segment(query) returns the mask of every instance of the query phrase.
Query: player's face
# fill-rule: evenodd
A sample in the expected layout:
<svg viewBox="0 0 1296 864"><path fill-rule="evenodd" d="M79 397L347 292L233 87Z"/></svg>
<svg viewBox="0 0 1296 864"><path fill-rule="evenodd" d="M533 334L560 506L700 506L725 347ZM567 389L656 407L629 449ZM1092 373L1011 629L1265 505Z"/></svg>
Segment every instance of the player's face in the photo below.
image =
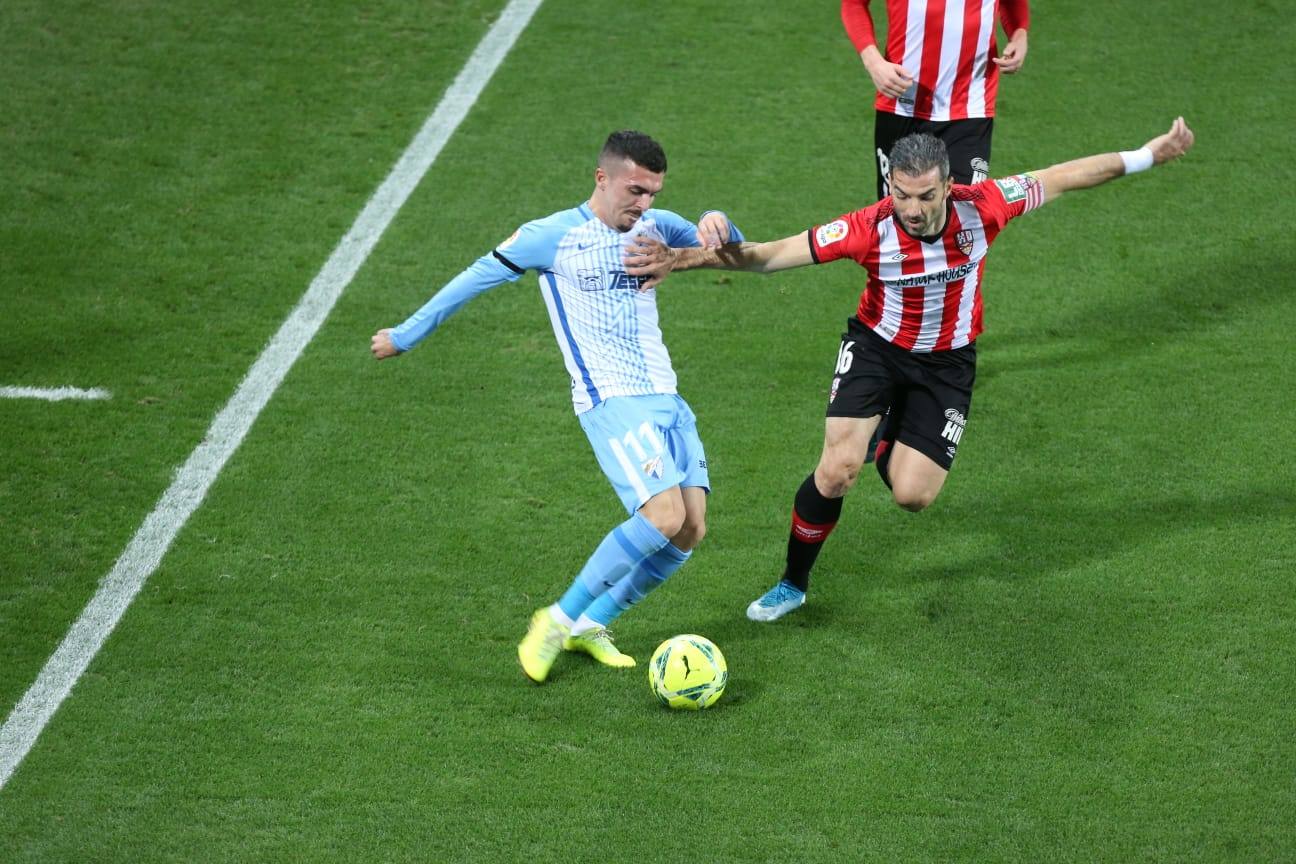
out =
<svg viewBox="0 0 1296 864"><path fill-rule="evenodd" d="M663 187L664 173L655 173L627 159L596 168L596 188L594 194L597 203L596 209L611 226L622 232L630 230L652 204L655 197Z"/></svg>
<svg viewBox="0 0 1296 864"><path fill-rule="evenodd" d="M946 206L952 183L951 178L940 179L940 168L934 168L924 174L914 175L899 171L893 171L890 176L891 188L896 216L904 230L912 236L933 236L944 228L947 210Z"/></svg>

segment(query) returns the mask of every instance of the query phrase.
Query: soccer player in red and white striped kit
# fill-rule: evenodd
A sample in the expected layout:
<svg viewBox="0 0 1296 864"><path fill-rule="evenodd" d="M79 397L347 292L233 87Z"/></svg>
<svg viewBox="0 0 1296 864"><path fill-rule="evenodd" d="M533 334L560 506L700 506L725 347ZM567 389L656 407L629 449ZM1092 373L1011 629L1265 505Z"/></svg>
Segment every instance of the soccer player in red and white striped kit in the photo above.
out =
<svg viewBox="0 0 1296 864"><path fill-rule="evenodd" d="M1095 155L1012 176L968 185L953 184L945 145L929 134L915 134L899 140L890 153L891 197L776 242L727 244L714 249L672 249L644 240L627 248L625 270L651 288L671 271L705 267L767 273L849 257L867 271L856 314L848 320L831 379L823 447L818 464L795 493L785 571L778 583L747 607L749 619L773 621L804 604L810 573L821 546L838 522L844 498L863 466L871 437L882 421L876 467L898 506L915 513L929 506L941 491L963 436L969 412L976 365L975 340L982 330L982 287L987 252L1003 228L1012 220L1072 190L1086 189L1176 159L1192 146L1193 134L1180 116L1167 131L1136 150Z"/></svg>
<svg viewBox="0 0 1296 864"><path fill-rule="evenodd" d="M988 178L999 73L1012 74L1020 70L1027 54L1029 18L1028 0L886 0L888 30L885 51L879 50L868 0L842 0L840 18L877 91L874 136L878 197L889 195L887 156L897 140L913 133L929 133L946 143L955 184L973 184ZM995 30L997 20L1009 38L1002 53L998 53Z"/></svg>

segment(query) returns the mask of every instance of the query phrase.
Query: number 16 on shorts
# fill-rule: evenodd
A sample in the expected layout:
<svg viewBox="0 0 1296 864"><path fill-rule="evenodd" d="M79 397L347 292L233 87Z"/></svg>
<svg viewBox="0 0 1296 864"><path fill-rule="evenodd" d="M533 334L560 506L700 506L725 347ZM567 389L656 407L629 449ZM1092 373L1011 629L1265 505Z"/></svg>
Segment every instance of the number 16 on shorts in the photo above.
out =
<svg viewBox="0 0 1296 864"><path fill-rule="evenodd" d="M837 359L833 381L831 386L829 400L830 405L835 399L841 382L841 376L846 374L850 370L853 360L852 350L855 344L853 340L849 341L843 340Z"/></svg>

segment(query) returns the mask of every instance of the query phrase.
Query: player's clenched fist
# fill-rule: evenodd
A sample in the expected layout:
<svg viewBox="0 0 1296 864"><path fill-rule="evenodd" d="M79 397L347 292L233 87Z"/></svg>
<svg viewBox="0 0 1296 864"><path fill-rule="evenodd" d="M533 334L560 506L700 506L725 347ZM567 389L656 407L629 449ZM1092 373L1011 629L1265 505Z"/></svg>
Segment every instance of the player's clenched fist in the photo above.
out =
<svg viewBox="0 0 1296 864"><path fill-rule="evenodd" d="M375 358L380 360L394 356L399 353L393 344L390 337L391 328L385 328L377 331L371 338L371 352Z"/></svg>

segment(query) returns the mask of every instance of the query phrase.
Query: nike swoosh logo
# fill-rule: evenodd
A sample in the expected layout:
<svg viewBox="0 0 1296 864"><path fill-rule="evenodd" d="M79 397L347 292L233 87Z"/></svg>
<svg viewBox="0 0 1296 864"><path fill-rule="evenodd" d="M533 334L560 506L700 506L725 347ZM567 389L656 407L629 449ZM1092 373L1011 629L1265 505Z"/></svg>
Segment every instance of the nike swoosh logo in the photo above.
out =
<svg viewBox="0 0 1296 864"><path fill-rule="evenodd" d="M591 242L578 244L578 250L583 251L595 245L596 240Z"/></svg>

